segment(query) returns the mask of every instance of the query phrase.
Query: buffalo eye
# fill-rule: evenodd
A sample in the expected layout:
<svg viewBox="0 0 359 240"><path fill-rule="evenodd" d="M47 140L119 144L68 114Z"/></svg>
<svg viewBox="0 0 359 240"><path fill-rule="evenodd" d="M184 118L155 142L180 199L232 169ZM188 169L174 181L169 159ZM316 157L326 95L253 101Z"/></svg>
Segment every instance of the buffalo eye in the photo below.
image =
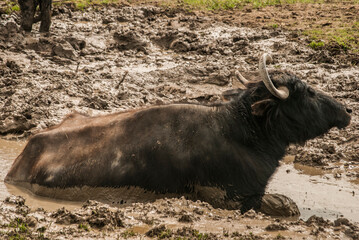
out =
<svg viewBox="0 0 359 240"><path fill-rule="evenodd" d="M315 97L316 93L314 89L309 87L307 90L310 97Z"/></svg>

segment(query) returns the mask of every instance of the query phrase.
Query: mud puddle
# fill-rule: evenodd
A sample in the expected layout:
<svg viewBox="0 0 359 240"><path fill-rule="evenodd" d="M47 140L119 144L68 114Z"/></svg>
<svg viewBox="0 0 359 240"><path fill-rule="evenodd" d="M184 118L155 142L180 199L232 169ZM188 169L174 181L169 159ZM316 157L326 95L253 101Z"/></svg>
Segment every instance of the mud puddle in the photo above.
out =
<svg viewBox="0 0 359 240"><path fill-rule="evenodd" d="M326 219L333 220L341 217L345 217L355 222L359 222L359 217L357 213L359 212L359 186L350 182L346 179L337 179L331 175L327 174L318 174L317 168L314 175L301 174L300 167L297 165L283 163L279 168L268 185L267 190L268 193L278 193L283 194L291 198L297 203L301 213L301 218L305 220L314 215L322 217ZM25 144L25 141L11 141L0 139L0 160L1 164L0 179L0 201L11 195L21 196L26 199L26 204L32 209L42 208L51 211L64 207L70 211L81 206L82 202L76 202L59 200L36 196L28 190L4 183L3 179L10 168L13 161L22 150Z"/></svg>
<svg viewBox="0 0 359 240"><path fill-rule="evenodd" d="M336 179L333 175L327 174L319 175L312 175L303 174L292 165L294 164L282 164L277 170L267 187L267 193L278 193L283 194L293 199L297 204L300 210L302 219L307 219L314 214L314 215L323 217L325 219L333 220L341 217L345 217L357 222L359 221L359 186L350 182L346 179ZM316 168L316 174L318 170Z"/></svg>
<svg viewBox="0 0 359 240"><path fill-rule="evenodd" d="M69 210L72 210L81 206L82 203L54 200L52 199L39 197L34 195L30 192L28 190L4 183L4 179L12 164L15 158L20 154L26 143L25 141L11 141L0 139L0 201L12 195L25 197L26 203L32 209L42 208L46 210L53 211L60 208L64 206Z"/></svg>
<svg viewBox="0 0 359 240"><path fill-rule="evenodd" d="M4 183L4 179L14 160L20 153L22 150L25 144L25 142L19 141L9 141L1 139L0 140L0 192L0 199L2 200L9 195L7 188Z"/></svg>

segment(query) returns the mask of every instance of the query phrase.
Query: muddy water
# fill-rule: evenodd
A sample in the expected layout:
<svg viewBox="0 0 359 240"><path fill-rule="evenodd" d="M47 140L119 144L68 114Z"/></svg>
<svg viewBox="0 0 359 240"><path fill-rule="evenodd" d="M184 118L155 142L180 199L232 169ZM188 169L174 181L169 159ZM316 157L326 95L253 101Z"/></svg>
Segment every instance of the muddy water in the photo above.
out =
<svg viewBox="0 0 359 240"><path fill-rule="evenodd" d="M21 189L15 186L4 183L4 179L12 164L14 160L21 152L26 142L24 141L11 141L0 139L0 200L4 200L4 199L12 194L18 196L18 195L23 196L26 200L26 204L32 208L32 209L43 208L46 210L55 210L64 206L68 209L71 210L81 206L81 203L75 202L54 200L52 199L40 197L34 195L26 189Z"/></svg>
<svg viewBox="0 0 359 240"><path fill-rule="evenodd" d="M302 167L283 163L278 169L267 188L267 193L278 193L283 194L293 199L299 206L301 213L301 218L306 219L313 215L321 216L332 220L343 216L355 222L359 222L359 186L344 179L336 179L331 175L326 173L318 174L318 170L312 175L302 174ZM34 195L28 191L11 185L5 184L3 180L11 166L12 162L21 151L26 142L18 141L9 141L0 139L0 163L2 167L0 169L0 200L4 199L11 194L25 196L27 205L34 209L41 207L47 210L54 210L64 206L70 210L81 206L80 202L62 201L40 197Z"/></svg>
<svg viewBox="0 0 359 240"><path fill-rule="evenodd" d="M4 183L4 179L7 173L11 166L13 161L16 157L22 150L25 144L25 142L19 141L8 141L1 139L0 140L0 192L0 199L2 200L7 196L9 195L8 191Z"/></svg>
<svg viewBox="0 0 359 240"><path fill-rule="evenodd" d="M306 219L313 215L321 216L327 219L333 220L343 216L357 222L359 221L359 186L344 179L335 179L333 175L328 174L318 175L310 175L302 174L291 164L283 164L278 169L267 187L267 192L272 193L281 193L293 199L297 204L301 213L301 218Z"/></svg>

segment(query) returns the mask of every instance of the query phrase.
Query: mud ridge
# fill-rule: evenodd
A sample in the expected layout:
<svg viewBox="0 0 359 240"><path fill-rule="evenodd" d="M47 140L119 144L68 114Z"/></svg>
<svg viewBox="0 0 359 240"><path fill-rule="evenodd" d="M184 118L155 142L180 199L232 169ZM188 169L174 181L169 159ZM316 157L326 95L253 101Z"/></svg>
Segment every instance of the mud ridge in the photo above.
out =
<svg viewBox="0 0 359 240"><path fill-rule="evenodd" d="M71 238L92 239L96 238L103 239L174 239L178 238L197 239L300 239L316 239L320 238L333 239L357 239L359 235L359 228L347 219L340 218L333 222L314 216L305 221L301 220L294 221L277 219L252 211L242 215L239 211L228 211L213 209L209 204L199 201L193 202L184 198L176 199L162 199L150 204L139 203L122 208L113 207L94 201L88 201L80 208L70 211L63 208L49 212L42 209L30 211L23 198L12 196L4 200L0 204L2 210L0 214L0 238L23 237L27 239L66 239Z"/></svg>

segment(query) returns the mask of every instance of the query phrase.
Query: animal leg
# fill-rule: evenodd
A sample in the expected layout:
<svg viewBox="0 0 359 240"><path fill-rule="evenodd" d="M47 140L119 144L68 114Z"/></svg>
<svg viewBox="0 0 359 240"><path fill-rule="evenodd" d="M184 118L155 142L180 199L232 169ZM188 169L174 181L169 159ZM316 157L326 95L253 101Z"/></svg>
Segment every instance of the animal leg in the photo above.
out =
<svg viewBox="0 0 359 240"><path fill-rule="evenodd" d="M52 0L44 0L40 1L40 12L41 10L40 18L41 16L40 32L49 32L50 27L51 23L51 8Z"/></svg>
<svg viewBox="0 0 359 240"><path fill-rule="evenodd" d="M18 0L21 12L21 26L25 31L30 32L31 32L33 23L34 21L34 17L37 4L36 0Z"/></svg>
<svg viewBox="0 0 359 240"><path fill-rule="evenodd" d="M259 195L255 195L243 197L242 201L241 199L242 205L240 209L242 213L244 213L252 209L255 210L259 210L261 206L261 202L262 200L263 194L257 194Z"/></svg>

